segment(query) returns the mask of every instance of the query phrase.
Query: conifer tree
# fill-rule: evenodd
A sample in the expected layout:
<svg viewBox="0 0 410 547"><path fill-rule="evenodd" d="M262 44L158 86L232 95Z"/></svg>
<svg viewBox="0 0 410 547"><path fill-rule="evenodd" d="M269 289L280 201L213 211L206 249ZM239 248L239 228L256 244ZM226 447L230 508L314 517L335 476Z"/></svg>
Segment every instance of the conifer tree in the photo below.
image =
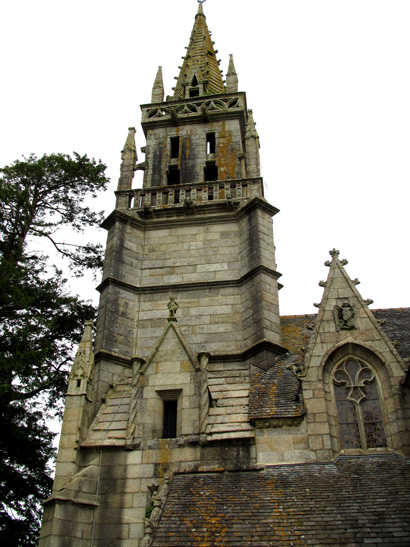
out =
<svg viewBox="0 0 410 547"><path fill-rule="evenodd" d="M81 337L84 321L95 316L95 308L69 292L65 278L45 250L47 242L50 249L67 259L73 275L80 276L87 270L98 270L102 264L102 245L82 242L84 232L87 228L99 226L103 213L96 213L84 201L94 199L106 188L105 164L74 153L74 157L61 154L44 155L40 158L31 156L0 169L0 429L0 538L2 545L33 546L37 544L42 502L49 496L51 490L50 461L54 454L52 443L53 434L47 428L47 419L61 414L68 373L76 347Z"/></svg>

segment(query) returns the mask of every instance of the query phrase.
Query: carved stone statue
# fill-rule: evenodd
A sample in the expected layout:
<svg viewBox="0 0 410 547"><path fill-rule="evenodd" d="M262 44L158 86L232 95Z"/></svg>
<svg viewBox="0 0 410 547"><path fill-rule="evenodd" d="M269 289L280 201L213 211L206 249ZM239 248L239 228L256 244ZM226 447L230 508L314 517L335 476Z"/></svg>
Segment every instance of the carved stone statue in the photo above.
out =
<svg viewBox="0 0 410 547"><path fill-rule="evenodd" d="M169 316L168 320L175 321L176 321L175 315L179 307L179 306L174 297L170 297L170 300L167 306L169 310Z"/></svg>

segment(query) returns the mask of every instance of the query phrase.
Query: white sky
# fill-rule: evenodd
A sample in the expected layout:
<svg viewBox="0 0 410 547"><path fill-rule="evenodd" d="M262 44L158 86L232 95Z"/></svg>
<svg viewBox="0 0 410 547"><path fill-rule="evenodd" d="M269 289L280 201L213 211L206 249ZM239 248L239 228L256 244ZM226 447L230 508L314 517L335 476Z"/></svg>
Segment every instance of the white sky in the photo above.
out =
<svg viewBox="0 0 410 547"><path fill-rule="evenodd" d="M222 62L221 67L226 73L229 53L233 53L241 90L247 91L248 107L253 109L261 142L261 158L267 199L282 211L274 219L278 267L284 287L280 292L281 314L297 314L317 312L311 303L320 301L322 293L317 281L326 278L328 270L323 264L334 246L350 261L347 270L352 278L359 277L362 297L374 299L373 308L410 306L408 283L410 260L408 246L410 159L410 0L284 0L280 1L208 0L203 7ZM78 151L106 162L113 185L97 206L109 212L114 208L114 191L119 174L120 154L130 125L137 128L137 149L145 144L140 124L140 104L149 103L157 67L162 64L167 95L171 90L188 43L197 7L195 0L97 0L20 0L0 5L0 47L3 54L0 117L0 165L8 164L23 155ZM82 295L89 297L93 286L89 283Z"/></svg>

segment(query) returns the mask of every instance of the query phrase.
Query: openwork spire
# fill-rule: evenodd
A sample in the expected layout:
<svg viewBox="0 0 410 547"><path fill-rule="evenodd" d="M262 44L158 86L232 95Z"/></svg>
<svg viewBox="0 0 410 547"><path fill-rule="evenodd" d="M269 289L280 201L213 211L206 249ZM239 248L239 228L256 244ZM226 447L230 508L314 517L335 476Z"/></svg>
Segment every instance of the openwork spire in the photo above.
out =
<svg viewBox="0 0 410 547"><path fill-rule="evenodd" d="M174 91L173 99L178 99L208 94L214 94L225 93L225 89L219 65L213 45L203 10L202 2L200 2L186 55L183 59L183 61Z"/></svg>

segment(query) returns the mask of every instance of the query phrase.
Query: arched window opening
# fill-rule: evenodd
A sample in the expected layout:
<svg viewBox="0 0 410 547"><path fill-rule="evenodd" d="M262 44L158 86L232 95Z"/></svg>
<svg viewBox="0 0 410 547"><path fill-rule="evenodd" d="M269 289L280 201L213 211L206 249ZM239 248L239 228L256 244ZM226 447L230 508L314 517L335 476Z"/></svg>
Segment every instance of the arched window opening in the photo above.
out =
<svg viewBox="0 0 410 547"><path fill-rule="evenodd" d="M189 90L189 97L195 97L199 96L200 93L198 80L197 79L195 75L194 75L191 82L191 86Z"/></svg>
<svg viewBox="0 0 410 547"><path fill-rule="evenodd" d="M364 449L382 447L386 447L386 441L378 392L377 380L373 371L366 363L353 357L347 357L336 368L333 375L333 380L342 449L360 448Z"/></svg>

